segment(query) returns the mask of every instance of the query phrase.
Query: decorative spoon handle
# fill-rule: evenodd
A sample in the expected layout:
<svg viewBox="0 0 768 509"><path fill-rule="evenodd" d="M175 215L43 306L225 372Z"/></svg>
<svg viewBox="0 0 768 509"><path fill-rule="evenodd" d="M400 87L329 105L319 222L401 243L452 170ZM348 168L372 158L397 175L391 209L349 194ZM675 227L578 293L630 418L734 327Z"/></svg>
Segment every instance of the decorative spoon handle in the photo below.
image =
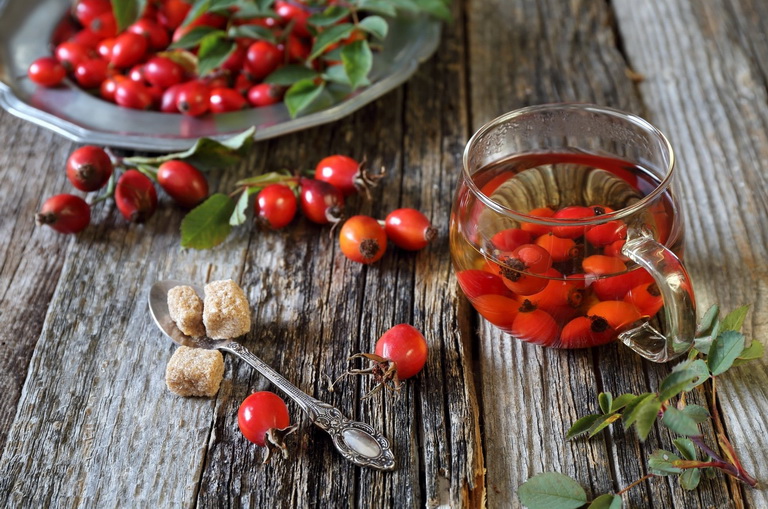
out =
<svg viewBox="0 0 768 509"><path fill-rule="evenodd" d="M311 397L296 387L242 345L233 341L216 346L221 350L227 351L241 358L288 395L307 413L312 422L331 436L334 444L344 458L360 466L369 467L384 470L394 470L395 460L387 438L368 424L348 419L335 407Z"/></svg>

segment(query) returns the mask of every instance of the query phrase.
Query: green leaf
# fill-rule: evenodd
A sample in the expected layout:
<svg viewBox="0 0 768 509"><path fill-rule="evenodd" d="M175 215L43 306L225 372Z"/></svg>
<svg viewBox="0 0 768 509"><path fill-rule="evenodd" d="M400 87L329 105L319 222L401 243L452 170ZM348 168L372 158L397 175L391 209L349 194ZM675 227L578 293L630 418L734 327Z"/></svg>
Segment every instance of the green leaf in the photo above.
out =
<svg viewBox="0 0 768 509"><path fill-rule="evenodd" d="M709 371L706 364L702 359L698 359L691 361L687 361L675 367L672 372L662 380L659 389L659 401L665 401L681 393L689 391L705 382L709 377Z"/></svg>
<svg viewBox="0 0 768 509"><path fill-rule="evenodd" d="M289 111L291 117L294 118L309 107L312 102L322 93L325 83L316 84L313 79L306 79L294 83L286 92L284 98L284 102Z"/></svg>
<svg viewBox="0 0 768 509"><path fill-rule="evenodd" d="M170 45L169 48L174 49L189 49L198 46L202 40L211 35L216 34L220 35L222 37L226 37L226 32L209 26L196 26L177 41Z"/></svg>
<svg viewBox="0 0 768 509"><path fill-rule="evenodd" d="M215 69L221 66L235 50L237 45L234 41L223 37L217 34L211 34L203 39L200 44L200 48L198 52L198 76L204 76Z"/></svg>
<svg viewBox="0 0 768 509"><path fill-rule="evenodd" d="M187 25L197 18L205 12L211 9L212 0L198 0L193 3L191 8L181 25L182 27Z"/></svg>
<svg viewBox="0 0 768 509"><path fill-rule="evenodd" d="M264 82L278 85L289 86L299 81L306 80L312 80L320 75L317 72L302 65L287 65L279 68L273 72L264 79Z"/></svg>
<svg viewBox="0 0 768 509"><path fill-rule="evenodd" d="M624 428L627 429L636 421L637 417L636 413L642 404L655 396L653 393L645 393L635 397L633 400L628 402L624 410L622 419L624 423Z"/></svg>
<svg viewBox="0 0 768 509"><path fill-rule="evenodd" d="M740 331L742 327L749 309L748 304L732 310L722 321L721 326L721 331Z"/></svg>
<svg viewBox="0 0 768 509"><path fill-rule="evenodd" d="M616 413L614 414L603 415L593 423L589 430L589 437L591 438L608 426L614 422L621 418L621 414Z"/></svg>
<svg viewBox="0 0 768 509"><path fill-rule="evenodd" d="M239 187L244 186L262 188L273 183L281 183L290 186L296 186L296 179L291 179L291 173L287 170L279 171L269 172L239 180L235 185Z"/></svg>
<svg viewBox="0 0 768 509"><path fill-rule="evenodd" d="M661 423L675 433L687 436L692 436L701 434L698 426L695 420L673 406L669 406L665 411L662 417Z"/></svg>
<svg viewBox="0 0 768 509"><path fill-rule="evenodd" d="M615 412L627 406L629 402L633 401L637 397L633 394L629 393L626 393L613 400L610 409L611 412Z"/></svg>
<svg viewBox="0 0 768 509"><path fill-rule="evenodd" d="M244 24L242 25L237 25L230 27L227 33L230 38L246 38L260 40L264 40L275 44L277 40L273 31L266 27L249 24Z"/></svg>
<svg viewBox="0 0 768 509"><path fill-rule="evenodd" d="M397 12L396 7L390 0L360 0L359 7L361 10L386 16L395 17Z"/></svg>
<svg viewBox="0 0 768 509"><path fill-rule="evenodd" d="M380 16L372 15L361 20L358 27L380 40L385 39L388 33L389 26L386 20Z"/></svg>
<svg viewBox="0 0 768 509"><path fill-rule="evenodd" d="M642 403L637 411L637 417L635 426L638 435L641 441L644 441L648 436L652 427L656 420L661 406L661 401L655 398L652 398Z"/></svg>
<svg viewBox="0 0 768 509"><path fill-rule="evenodd" d="M518 496L522 504L531 509L574 509L587 504L587 495L581 486L574 480L562 474L553 472L538 474L524 482L518 489Z"/></svg>
<svg viewBox="0 0 768 509"><path fill-rule="evenodd" d="M373 57L368 42L364 40L354 42L345 46L341 51L342 61L345 72L349 78L349 82L354 90L364 83L372 67Z"/></svg>
<svg viewBox="0 0 768 509"><path fill-rule="evenodd" d="M731 329L720 334L713 342L707 360L708 367L713 376L721 374L730 368L735 360L745 350L745 340L744 335Z"/></svg>
<svg viewBox="0 0 768 509"><path fill-rule="evenodd" d="M698 325L696 331L695 336L702 336L711 332L719 315L719 307L715 304L710 307L705 313Z"/></svg>
<svg viewBox="0 0 768 509"><path fill-rule="evenodd" d="M122 32L126 28L138 20L145 8L146 4L146 0L111 0L112 9L115 19L118 33Z"/></svg>
<svg viewBox="0 0 768 509"><path fill-rule="evenodd" d="M671 452L663 450L656 450L649 458L648 465L656 474L661 475L678 474L684 471L681 468L674 466L674 462L681 460L678 456Z"/></svg>
<svg viewBox="0 0 768 509"><path fill-rule="evenodd" d="M598 395L598 402L601 409L605 414L610 413L613 399L611 392L603 392Z"/></svg>
<svg viewBox="0 0 768 509"><path fill-rule="evenodd" d="M232 226L237 226L243 224L246 220L246 213L249 202L249 195L250 197L249 189L242 192L236 204L232 214L229 219L229 224Z"/></svg>
<svg viewBox="0 0 768 509"><path fill-rule="evenodd" d="M350 14L350 10L348 8L337 5L333 5L324 10L323 12L311 15L307 20L309 24L319 27L323 27L332 25L345 18Z"/></svg>
<svg viewBox="0 0 768 509"><path fill-rule="evenodd" d="M648 436L661 408L661 401L658 400L655 395L652 394L646 397L643 397L641 401L634 406L631 411L624 413L624 428L627 429L634 424L641 441L649 437ZM629 410L629 405L626 406Z"/></svg>
<svg viewBox="0 0 768 509"><path fill-rule="evenodd" d="M609 494L603 494L596 498L592 502L587 509L620 509L622 506L622 499L619 495Z"/></svg>
<svg viewBox="0 0 768 509"><path fill-rule="evenodd" d="M203 203L195 208L186 215L181 224L181 245L186 248L203 249L211 248L223 242L231 231L232 227L229 222L231 216L235 208L235 202L225 194L218 193L211 196Z"/></svg>
<svg viewBox="0 0 768 509"><path fill-rule="evenodd" d="M589 430L594 422L602 416L601 414L592 414L583 417L577 420L571 427L568 431L566 435L566 440L569 440L575 437L585 433Z"/></svg>
<svg viewBox="0 0 768 509"><path fill-rule="evenodd" d="M696 468L686 469L680 476L680 483L682 488L689 491L695 490L698 486L700 482L701 478L701 473L700 469Z"/></svg>
<svg viewBox="0 0 768 509"><path fill-rule="evenodd" d="M224 141L218 141L208 138L201 138L188 150L155 157L149 157L137 156L125 158L124 162L130 165L145 164L157 166L168 160L182 159L202 171L206 171L231 166L241 161L247 154L252 144L255 128L252 127Z"/></svg>
<svg viewBox="0 0 768 509"><path fill-rule="evenodd" d="M320 33L315 40L310 54L308 60L313 60L322 54L324 50L328 48L332 44L337 42L349 36L354 28L354 25L347 23L334 25Z"/></svg>
<svg viewBox="0 0 768 509"><path fill-rule="evenodd" d="M709 417L709 413L707 409L699 405L689 404L681 410L685 415L689 417L697 423L702 423L706 421Z"/></svg>
<svg viewBox="0 0 768 509"><path fill-rule="evenodd" d="M413 12L417 12L419 10L419 6L417 5L416 1L412 0L389 0L393 5L400 9Z"/></svg>
<svg viewBox="0 0 768 509"><path fill-rule="evenodd" d="M418 5L419 9L443 21L451 21L451 12L449 8L443 0L415 0L416 4Z"/></svg>
<svg viewBox="0 0 768 509"><path fill-rule="evenodd" d="M677 448L685 459L690 460L696 460L696 451L695 446L692 441L688 438L680 437L672 441Z"/></svg>
<svg viewBox="0 0 768 509"><path fill-rule="evenodd" d="M737 366L749 361L762 358L764 351L764 345L760 342L756 340L753 340L748 347L744 349L737 359L734 361L733 366Z"/></svg>

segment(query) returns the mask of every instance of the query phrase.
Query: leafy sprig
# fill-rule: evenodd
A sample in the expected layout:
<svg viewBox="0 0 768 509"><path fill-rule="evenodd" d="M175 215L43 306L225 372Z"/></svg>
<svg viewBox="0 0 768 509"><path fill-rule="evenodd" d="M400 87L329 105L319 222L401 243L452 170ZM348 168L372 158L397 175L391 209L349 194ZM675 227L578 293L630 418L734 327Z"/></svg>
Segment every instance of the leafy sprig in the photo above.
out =
<svg viewBox="0 0 768 509"><path fill-rule="evenodd" d="M716 379L732 368L763 356L765 346L757 340L749 340L740 332L749 308L745 305L736 309L720 320L718 306L713 306L704 315L698 327L694 345L685 361L673 367L672 372L660 382L658 390L637 395L627 393L614 398L610 391L598 394L599 412L579 418L566 433L566 440L585 435L592 438L611 424L622 421L624 429L634 428L641 441L646 440L654 424L658 424L681 436L672 441L677 451L656 450L648 458L648 474L615 494L605 494L589 502L585 491L576 481L560 473L549 472L536 475L521 485L518 492L521 502L530 509L559 509L583 507L589 504L589 509L622 507L621 495L638 484L654 477L676 475L683 489L692 490L698 486L702 476L712 477L718 471L733 477L754 488L758 482L743 468L733 447L722 432L716 433L720 454L706 444L700 426L711 418L717 423L717 418L702 406L687 403L685 395L707 382L711 383L712 409L716 413Z"/></svg>

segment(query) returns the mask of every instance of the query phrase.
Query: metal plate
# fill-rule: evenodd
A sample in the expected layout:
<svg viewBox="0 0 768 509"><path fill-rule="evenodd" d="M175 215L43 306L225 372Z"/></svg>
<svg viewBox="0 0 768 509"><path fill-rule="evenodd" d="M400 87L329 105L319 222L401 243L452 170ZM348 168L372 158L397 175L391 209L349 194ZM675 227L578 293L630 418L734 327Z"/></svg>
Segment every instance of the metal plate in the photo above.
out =
<svg viewBox="0 0 768 509"><path fill-rule="evenodd" d="M389 34L381 50L375 54L370 85L353 93L331 107L291 119L283 103L272 106L193 118L182 115L132 110L120 107L84 92L68 80L62 86L55 88L38 87L27 78L26 71L33 60L51 53L49 42L57 25L72 4L67 0L0 0L0 106L16 116L52 130L77 142L147 151L170 151L187 149L199 137L224 139L255 125L255 140L262 140L338 120L400 85L415 72L419 64L431 56L437 48L440 37L440 22L422 15L402 14L391 20Z"/></svg>

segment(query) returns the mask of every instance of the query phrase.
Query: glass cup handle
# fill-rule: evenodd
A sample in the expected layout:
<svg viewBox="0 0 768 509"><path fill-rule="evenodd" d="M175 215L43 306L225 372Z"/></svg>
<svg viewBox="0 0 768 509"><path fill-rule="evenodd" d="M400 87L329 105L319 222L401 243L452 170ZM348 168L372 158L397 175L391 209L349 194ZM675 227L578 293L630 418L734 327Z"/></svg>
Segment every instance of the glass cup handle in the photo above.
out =
<svg viewBox="0 0 768 509"><path fill-rule="evenodd" d="M654 278L664 301L663 316L666 334L659 331L647 321L636 327L619 334L619 340L641 355L654 362L666 362L687 352L693 344L696 327L696 317L695 302L691 281L680 259L670 250L655 240L646 231L635 231L629 234L622 251L623 254L647 270Z"/></svg>

